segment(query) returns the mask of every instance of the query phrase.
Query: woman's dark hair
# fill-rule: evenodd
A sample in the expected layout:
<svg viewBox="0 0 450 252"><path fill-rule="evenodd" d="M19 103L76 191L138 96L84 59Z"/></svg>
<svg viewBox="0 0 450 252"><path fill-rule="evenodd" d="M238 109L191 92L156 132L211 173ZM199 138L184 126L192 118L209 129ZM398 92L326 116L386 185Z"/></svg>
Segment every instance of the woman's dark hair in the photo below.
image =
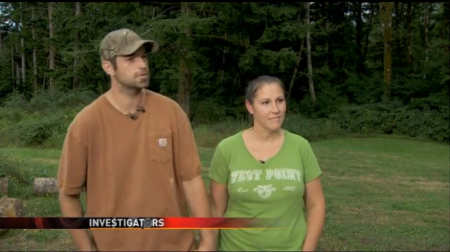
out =
<svg viewBox="0 0 450 252"><path fill-rule="evenodd" d="M267 75L262 75L251 81L249 83L246 90L246 100L248 100L250 104L253 104L256 93L262 85L267 84L275 84L279 85L285 95L285 87L283 83L279 78ZM250 116L251 124L252 127L254 124L252 115L248 115Z"/></svg>

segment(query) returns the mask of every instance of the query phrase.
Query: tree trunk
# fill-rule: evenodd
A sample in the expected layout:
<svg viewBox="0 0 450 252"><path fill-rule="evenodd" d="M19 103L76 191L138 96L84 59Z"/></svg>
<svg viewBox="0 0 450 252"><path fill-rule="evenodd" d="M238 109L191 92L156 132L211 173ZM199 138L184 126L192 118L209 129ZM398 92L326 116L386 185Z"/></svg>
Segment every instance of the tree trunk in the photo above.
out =
<svg viewBox="0 0 450 252"><path fill-rule="evenodd" d="M442 2L443 14L443 16L444 24L449 25L450 23L450 2Z"/></svg>
<svg viewBox="0 0 450 252"><path fill-rule="evenodd" d="M220 77L219 84L222 85L224 77L224 71L225 73L224 69L226 65L226 55L228 51L228 47L226 46L224 46L223 50L222 67ZM227 39L227 33L225 33L224 38Z"/></svg>
<svg viewBox="0 0 450 252"><path fill-rule="evenodd" d="M36 195L44 195L49 194L53 195L58 193L57 183L57 179L55 178L35 178L33 186L33 194Z"/></svg>
<svg viewBox="0 0 450 252"><path fill-rule="evenodd" d="M22 83L21 82L21 78L20 65L18 61L15 62L16 68L16 86L17 88L18 86L19 90L21 89L19 87L20 87ZM19 51L16 47L16 49L17 55Z"/></svg>
<svg viewBox="0 0 450 252"><path fill-rule="evenodd" d="M407 54L407 58L408 66L411 67L413 63L412 46L412 33L411 29L412 21L412 15L411 2L407 2L407 15L406 19L407 33L407 50L408 50Z"/></svg>
<svg viewBox="0 0 450 252"><path fill-rule="evenodd" d="M0 58L2 62L4 58L3 57L3 40L1 30L0 33Z"/></svg>
<svg viewBox="0 0 450 252"><path fill-rule="evenodd" d="M219 86L222 84L224 76L224 69L226 65L226 58L225 58L227 51L227 47L228 46L224 45L222 51L222 63L219 67L218 71L217 72L217 86ZM227 33L224 34L224 38L226 41L227 37Z"/></svg>
<svg viewBox="0 0 450 252"><path fill-rule="evenodd" d="M33 84L34 96L36 96L38 91L37 74L37 51L36 46L33 46ZM36 35L35 20L34 22L35 16L35 10L33 5L31 8L31 12L33 22L32 27L32 35L33 41L36 41Z"/></svg>
<svg viewBox="0 0 450 252"><path fill-rule="evenodd" d="M304 45L304 40L302 37L301 42L301 44L298 57L294 71L289 87L288 94L288 98L292 97L291 96L292 90L296 77L301 60L302 53Z"/></svg>
<svg viewBox="0 0 450 252"><path fill-rule="evenodd" d="M20 32L21 42L21 62L22 68L21 66L22 80L22 84L24 87L25 89L26 81L26 65L25 56L24 37L23 38L24 29L22 16L23 14L23 9L22 2L20 2L20 18L21 28Z"/></svg>
<svg viewBox="0 0 450 252"><path fill-rule="evenodd" d="M78 69L78 65L79 57L78 55L80 46L79 35L79 31L77 27L75 27L76 31L75 34L74 53L73 73L73 89L77 88L79 86ZM76 2L75 15L77 18L77 22L80 18L81 12L81 2Z"/></svg>
<svg viewBox="0 0 450 252"><path fill-rule="evenodd" d="M394 2L394 10L395 14L394 25L393 29L395 36L395 44L396 50L397 52L401 51L400 35L401 34L398 30L400 20L400 16L401 14L399 8L399 2ZM394 48L394 45L393 46Z"/></svg>
<svg viewBox="0 0 450 252"><path fill-rule="evenodd" d="M26 68L25 54L24 49L25 51L24 44L24 39L22 36L21 41L21 46L22 50L21 55L21 62L22 68L21 66L22 81L22 85L25 86L26 80Z"/></svg>
<svg viewBox="0 0 450 252"><path fill-rule="evenodd" d="M15 83L16 79L15 81L15 76L14 71L15 73L14 60L14 53L13 46L11 46L11 63L12 79L13 91L15 91L15 85L16 87Z"/></svg>
<svg viewBox="0 0 450 252"><path fill-rule="evenodd" d="M392 2L380 2L380 16L383 33L384 43L384 79L384 96L389 99L390 96L391 83L392 69L392 33L391 29L392 25Z"/></svg>
<svg viewBox="0 0 450 252"><path fill-rule="evenodd" d="M185 44L180 54L180 76L178 90L178 102L188 116L190 116L190 95L192 84L192 74L189 68L188 55L190 49L191 39L191 30L188 26L184 32L186 37ZM181 2L181 10L182 14L192 14L188 2Z"/></svg>
<svg viewBox="0 0 450 252"><path fill-rule="evenodd" d="M326 61L325 66L328 67L329 65L329 42L330 38L329 34L330 20L330 12L329 8L330 2L325 2L325 12L326 17L325 28L326 33L325 40L325 49ZM303 39L302 41L302 48L303 46Z"/></svg>
<svg viewBox="0 0 450 252"><path fill-rule="evenodd" d="M362 64L361 65L362 56L361 58L362 52L362 46L363 32L362 27L363 29L363 21L361 17L362 13L362 3L360 2L355 2L354 4L356 9L355 13L356 17L356 44L358 55L357 54L359 62L358 61L358 66L359 68Z"/></svg>
<svg viewBox="0 0 450 252"><path fill-rule="evenodd" d="M372 26L373 14L375 10L374 9L375 4L371 2L370 5L370 11L369 18L367 26L368 26L365 39L365 44L363 58L364 59L363 61L365 62L367 56L368 50L369 41L369 37L371 30Z"/></svg>
<svg viewBox="0 0 450 252"><path fill-rule="evenodd" d="M55 48L53 39L54 37L54 30L53 11L53 2L48 2L48 7L49 27L49 36L50 40L49 57L49 67L51 74L52 75L55 68ZM54 81L52 76L50 76L49 79L49 86L50 90L54 90Z"/></svg>
<svg viewBox="0 0 450 252"><path fill-rule="evenodd" d="M425 39L425 54L424 73L423 78L426 79L426 74L429 56L429 24L430 14L429 7L430 9L430 4L429 2L425 2L424 23L425 35L424 33Z"/></svg>
<svg viewBox="0 0 450 252"><path fill-rule="evenodd" d="M310 95L312 100L313 104L315 104L316 100L314 88L313 79L312 65L311 52L310 33L310 22L309 18L310 12L310 4L309 2L305 2L306 11L306 15L305 20L307 28L306 38L307 46L307 57L309 84Z"/></svg>

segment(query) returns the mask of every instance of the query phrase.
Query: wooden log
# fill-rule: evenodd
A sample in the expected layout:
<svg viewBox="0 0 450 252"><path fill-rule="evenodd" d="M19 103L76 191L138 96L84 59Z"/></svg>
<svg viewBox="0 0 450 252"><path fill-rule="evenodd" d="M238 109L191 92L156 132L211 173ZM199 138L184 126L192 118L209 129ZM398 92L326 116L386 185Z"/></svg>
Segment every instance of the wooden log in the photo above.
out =
<svg viewBox="0 0 450 252"><path fill-rule="evenodd" d="M0 178L0 196L8 196L8 179L6 178Z"/></svg>
<svg viewBox="0 0 450 252"><path fill-rule="evenodd" d="M51 195L58 194L57 182L57 178L35 178L33 186L33 191L34 195L44 195L49 194Z"/></svg>
<svg viewBox="0 0 450 252"><path fill-rule="evenodd" d="M23 202L16 198L7 198L6 196L0 199L0 217L22 217L24 214L24 207ZM7 229L0 229L0 235L4 234L9 230Z"/></svg>

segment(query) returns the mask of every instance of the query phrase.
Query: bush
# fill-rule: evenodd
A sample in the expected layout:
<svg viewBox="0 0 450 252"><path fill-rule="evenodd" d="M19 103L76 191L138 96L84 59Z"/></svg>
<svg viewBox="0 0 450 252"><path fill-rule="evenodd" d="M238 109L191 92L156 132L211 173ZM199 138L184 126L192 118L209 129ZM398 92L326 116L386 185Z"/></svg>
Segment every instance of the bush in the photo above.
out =
<svg viewBox="0 0 450 252"><path fill-rule="evenodd" d="M22 161L15 158L0 154L0 178L8 178L8 194L10 197L23 198L30 198L33 182L33 177L31 173L26 173L24 168L27 165Z"/></svg>
<svg viewBox="0 0 450 252"><path fill-rule="evenodd" d="M411 109L397 102L382 102L380 103L363 105L361 106L352 106L341 109L338 113L333 114L330 118L338 123L345 133L368 134L397 134L402 135L446 143L450 142L449 119L449 111L448 107L443 107L439 110L430 110L425 107L423 110Z"/></svg>
<svg viewBox="0 0 450 252"><path fill-rule="evenodd" d="M15 94L9 96L0 108L0 143L3 145L11 145L25 147L48 147L57 148L61 147L68 127L78 112L85 106L95 99L96 95L92 92L80 90L75 92L65 93L56 91L52 92L42 92L28 102L22 96Z"/></svg>
<svg viewBox="0 0 450 252"><path fill-rule="evenodd" d="M327 118L308 118L295 113L287 115L284 127L288 130L302 136L311 141L346 135L363 135L394 134L446 143L450 142L449 117L449 107L443 106L438 110L431 110L425 105L421 108L416 105L409 107L397 101L382 102L357 106L349 106L343 107ZM14 94L8 98L0 109L0 144L6 145L60 148L61 147L69 125L80 110L96 98L95 93L84 91L66 93L54 92L45 92L28 102L21 96ZM209 103L208 107L201 110L199 105L193 105L199 113L193 125L198 145L204 147L214 147L223 139L251 125L247 119L239 119L242 111L235 109L235 117L225 117L229 112L222 109L212 117L218 117L213 121L206 112L215 106Z"/></svg>
<svg viewBox="0 0 450 252"><path fill-rule="evenodd" d="M314 141L344 135L341 127L337 122L330 119L316 119L306 118L299 115L287 115L285 123L283 127L293 133L298 134L305 138L309 141Z"/></svg>

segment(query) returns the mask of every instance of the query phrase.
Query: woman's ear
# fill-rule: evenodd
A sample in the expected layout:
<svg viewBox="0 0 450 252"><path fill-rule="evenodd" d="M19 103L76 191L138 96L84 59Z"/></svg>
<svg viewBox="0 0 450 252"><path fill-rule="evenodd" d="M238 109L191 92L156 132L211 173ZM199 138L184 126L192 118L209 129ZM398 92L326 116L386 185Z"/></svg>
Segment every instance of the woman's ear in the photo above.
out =
<svg viewBox="0 0 450 252"><path fill-rule="evenodd" d="M247 100L246 99L245 104L247 109L250 114L252 115L254 114L254 110L252 104Z"/></svg>

